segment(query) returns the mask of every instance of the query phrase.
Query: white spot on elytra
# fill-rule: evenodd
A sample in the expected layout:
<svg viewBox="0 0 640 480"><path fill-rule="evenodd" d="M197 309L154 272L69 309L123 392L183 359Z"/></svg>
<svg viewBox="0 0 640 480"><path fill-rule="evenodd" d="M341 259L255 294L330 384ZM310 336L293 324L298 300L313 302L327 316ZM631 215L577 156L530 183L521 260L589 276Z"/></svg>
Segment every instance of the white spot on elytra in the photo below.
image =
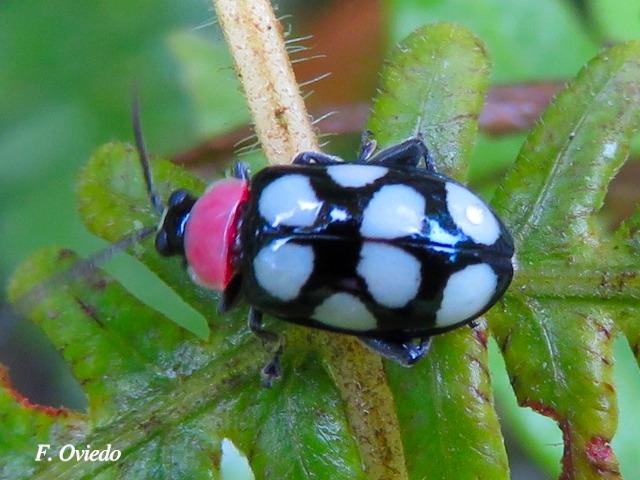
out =
<svg viewBox="0 0 640 480"><path fill-rule="evenodd" d="M360 331L365 331L374 329L378 326L375 318L362 302L355 296L348 293L341 292L332 295L328 298L316 308L311 318L326 325L337 328Z"/></svg>
<svg viewBox="0 0 640 480"><path fill-rule="evenodd" d="M347 220L349 216L347 211L339 208L334 208L330 211L329 215L332 221L345 221Z"/></svg>
<svg viewBox="0 0 640 480"><path fill-rule="evenodd" d="M494 243L500 237L500 230L498 222L493 214L481 199L464 187L448 181L446 185L447 196L446 197L447 207L452 218L458 228L475 242L490 245Z"/></svg>
<svg viewBox="0 0 640 480"><path fill-rule="evenodd" d="M365 242L360 253L361 259L357 267L357 272L365 281L370 293L378 304L391 308L400 308L404 306L416 296L421 282L421 266L419 261L412 255L397 247L381 243Z"/></svg>
<svg viewBox="0 0 640 480"><path fill-rule="evenodd" d="M459 242L460 240L459 236L452 235L445 230L440 225L437 220L429 220L429 238L435 243L443 245L452 246Z"/></svg>
<svg viewBox="0 0 640 480"><path fill-rule="evenodd" d="M255 276L261 287L271 295L284 301L288 301L294 299L298 296L301 289L312 273L314 266L314 255L312 247L279 241L275 241L260 250L253 262Z"/></svg>
<svg viewBox="0 0 640 480"><path fill-rule="evenodd" d="M267 186L263 191L259 200L259 212L266 220L274 226L281 225L303 227L312 226L315 221L321 207L322 203L316 196L308 178L299 174L291 174L279 178Z"/></svg>
<svg viewBox="0 0 640 480"><path fill-rule="evenodd" d="M413 188L403 185L386 185L376 192L363 212L363 219L360 231L365 238L374 238L391 239L421 233L422 225L425 214L425 198Z"/></svg>
<svg viewBox="0 0 640 480"><path fill-rule="evenodd" d="M475 264L467 267L451 275L443 292L443 297L440 307L436 315L436 324L440 327L449 326L473 317L487 305L495 292L497 284L497 276L491 267L486 264Z"/></svg>
<svg viewBox="0 0 640 480"><path fill-rule="evenodd" d="M609 142L611 143L606 143L604 146L603 152L603 156L610 159L614 158L618 148L618 144L614 142Z"/></svg>
<svg viewBox="0 0 640 480"><path fill-rule="evenodd" d="M327 168L328 175L340 186L348 188L353 188L362 187L375 181L387 174L388 169L384 167L372 165L344 164L346 165L334 165Z"/></svg>

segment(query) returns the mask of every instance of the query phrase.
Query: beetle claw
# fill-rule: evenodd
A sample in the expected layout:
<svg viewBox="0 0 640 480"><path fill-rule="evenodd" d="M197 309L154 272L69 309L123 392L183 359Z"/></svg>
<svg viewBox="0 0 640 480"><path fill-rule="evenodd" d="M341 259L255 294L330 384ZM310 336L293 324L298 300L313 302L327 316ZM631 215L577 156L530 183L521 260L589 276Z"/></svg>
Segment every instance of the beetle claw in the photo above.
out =
<svg viewBox="0 0 640 480"><path fill-rule="evenodd" d="M273 385L273 383L281 378L282 374L280 362L280 349L269 363L268 363L262 368L261 373L262 385L266 388L271 388Z"/></svg>
<svg viewBox="0 0 640 480"><path fill-rule="evenodd" d="M392 360L401 365L407 367L411 367L428 352L431 342L431 337L427 337L421 338L417 344L413 343L412 341L402 342L391 341L378 338L360 337L360 341L380 355L388 359Z"/></svg>

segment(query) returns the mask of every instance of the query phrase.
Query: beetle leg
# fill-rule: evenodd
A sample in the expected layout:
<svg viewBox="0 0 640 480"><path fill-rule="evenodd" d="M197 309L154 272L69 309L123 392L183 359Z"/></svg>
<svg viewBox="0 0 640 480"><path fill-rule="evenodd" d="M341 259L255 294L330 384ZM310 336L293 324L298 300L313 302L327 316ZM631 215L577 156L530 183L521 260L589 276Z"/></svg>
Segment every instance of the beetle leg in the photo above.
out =
<svg viewBox="0 0 640 480"><path fill-rule="evenodd" d="M434 162L424 142L420 136L408 139L403 142L385 149L370 158L369 163L375 164L379 164L387 166L407 166L416 167L422 158L424 160L426 169L432 172L436 171Z"/></svg>
<svg viewBox="0 0 640 480"><path fill-rule="evenodd" d="M329 165L340 164L345 163L337 157L320 152L308 151L310 152L303 152L297 155L293 160L292 164L297 165L308 165L312 164L323 165Z"/></svg>
<svg viewBox="0 0 640 480"><path fill-rule="evenodd" d="M399 342L389 341L377 338L359 337L360 341L380 355L396 362L405 367L410 367L423 357L429 350L431 342L431 337L426 337L419 339L418 345L412 342Z"/></svg>
<svg viewBox="0 0 640 480"><path fill-rule="evenodd" d="M360 152L358 157L358 161L363 162L367 161L373 154L377 147L377 142L373 137L373 133L369 130L364 130L361 136L361 145Z"/></svg>
<svg viewBox="0 0 640 480"><path fill-rule="evenodd" d="M232 309L237 303L240 297L241 292L242 278L240 274L236 274L231 279L227 286L222 292L218 305L218 313L222 314Z"/></svg>
<svg viewBox="0 0 640 480"><path fill-rule="evenodd" d="M247 180L250 178L250 174L249 169L246 163L240 161L236 161L232 167L231 176L243 180Z"/></svg>
<svg viewBox="0 0 640 480"><path fill-rule="evenodd" d="M251 331L262 341L263 345L272 344L277 344L277 348L272 359L261 369L261 374L263 385L268 388L272 386L274 381L281 377L280 358L283 352L283 339L279 335L264 329L262 321L263 317L262 312L250 307L248 319L248 325Z"/></svg>

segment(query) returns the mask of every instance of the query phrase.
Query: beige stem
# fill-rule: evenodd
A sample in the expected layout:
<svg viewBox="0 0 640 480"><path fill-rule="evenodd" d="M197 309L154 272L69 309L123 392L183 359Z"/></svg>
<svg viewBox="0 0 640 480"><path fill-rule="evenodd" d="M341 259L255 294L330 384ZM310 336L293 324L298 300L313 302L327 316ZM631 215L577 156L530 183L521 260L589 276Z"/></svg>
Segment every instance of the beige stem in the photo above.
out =
<svg viewBox="0 0 640 480"><path fill-rule="evenodd" d="M275 16L269 0L215 0L214 5L226 39L232 53L237 71L242 83L252 115L256 131L265 154L271 164L283 164L290 163L296 154L303 151L319 150L312 124L302 99L287 55L280 25Z"/></svg>

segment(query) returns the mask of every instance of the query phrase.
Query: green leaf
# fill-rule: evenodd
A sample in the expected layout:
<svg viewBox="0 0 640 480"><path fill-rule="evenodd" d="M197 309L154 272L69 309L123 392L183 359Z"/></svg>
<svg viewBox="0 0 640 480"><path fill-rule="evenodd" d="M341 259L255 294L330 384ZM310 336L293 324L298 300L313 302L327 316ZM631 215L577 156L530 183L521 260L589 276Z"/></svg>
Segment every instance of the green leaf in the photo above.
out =
<svg viewBox="0 0 640 480"><path fill-rule="evenodd" d="M622 304L613 306L612 310L615 316L616 322L622 330L640 365L640 321L640 302L626 302ZM617 253L624 255L625 260L631 264L636 263L640 252L640 208L628 220L621 225L615 233L614 248ZM616 277L607 277L604 285L618 289L638 284L638 267L634 270L623 271Z"/></svg>
<svg viewBox="0 0 640 480"><path fill-rule="evenodd" d="M382 145L397 143L419 132L442 170L459 179L464 179L477 132L477 120L488 83L489 68L487 56L482 43L465 29L447 24L437 24L431 27L419 29L402 42L383 71L381 92L374 100L374 106L367 128L375 133L377 141Z"/></svg>
<svg viewBox="0 0 640 480"><path fill-rule="evenodd" d="M35 408L27 400L12 389L6 369L0 366L0 419L3 427L0 431L0 478L23 478L31 474L36 469L33 460L35 454L33 445L49 443L52 438L57 438L64 443L72 441L74 428L78 421L78 416L62 409Z"/></svg>
<svg viewBox="0 0 640 480"><path fill-rule="evenodd" d="M555 419L563 431L565 446L563 458L564 475L568 478L617 478L619 470L617 460L609 445L616 428L616 400L612 374L612 338L616 330L614 321L622 305L637 305L640 295L637 258L618 253L614 239L602 232L595 214L601 207L608 184L627 157L632 136L639 126L640 98L640 43L629 43L610 49L591 62L554 102L529 136L513 168L497 190L494 207L512 229L516 245L518 267L514 283L503 301L489 313L490 323L503 352L509 374L519 402Z"/></svg>
<svg viewBox="0 0 640 480"><path fill-rule="evenodd" d="M520 246L519 260L527 261L529 256L543 253L553 256L556 251L563 254L573 250L575 256L587 255L598 256L597 250L578 247L597 242L598 226L594 224L593 215L602 205L608 184L628 156L632 134L637 128L640 113L633 106L637 96L638 66L634 58L635 44L630 44L603 54L570 85L569 92L559 96L548 109L539 125L529 136L520 154L516 165L502 183L495 200L496 205L508 221ZM526 188L521 188L523 177L527 182Z"/></svg>
<svg viewBox="0 0 640 480"><path fill-rule="evenodd" d="M358 465L360 459L358 449L354 439L347 435L348 427L344 421L343 407L339 392L327 373L322 367L322 360L316 356L303 354L304 364L296 361L294 366L285 371L281 393L272 406L269 417L262 426L256 440L258 453L253 456L252 464L258 478L288 479L305 478L313 478L311 472L327 471L332 479L354 480L367 478L363 471L356 471L349 465Z"/></svg>
<svg viewBox="0 0 640 480"><path fill-rule="evenodd" d="M12 465L5 462L16 458L29 459L28 469L15 471L13 478L21 478L27 475L72 478L91 476L107 466L93 462L34 462L33 439L44 437L56 452L65 442L77 445L91 444L101 449L110 443L125 452L126 462L140 450L165 457L164 446L157 442L157 435L171 439L172 448L189 450L190 456L209 455L205 445L194 453L192 436L204 429L204 419L189 428L189 422L205 416L202 408L216 401L224 402L227 394L234 400L241 392L222 386L234 381L248 383L247 393L255 382L260 362L267 358L259 352L244 360L230 357L230 353L249 340L246 334L237 338L236 343L195 341L192 336L134 298L116 282L99 272L94 272L82 281L51 288L41 302L23 306L30 319L40 326L70 365L88 398L88 414L50 415L50 422L32 422L34 407L28 404L17 408L24 420L19 429L31 440L18 452L13 441L0 444L1 454L0 472L5 473ZM70 251L49 249L37 254L15 274L10 291L11 299L19 299L37 283L64 269L77 259ZM166 464L155 467L168 474L184 465ZM229 421L225 412L217 412L216 421L222 424ZM221 330L212 334L220 338L229 335ZM256 421L258 417L247 417L246 425ZM140 461L149 462L149 458L142 454Z"/></svg>
<svg viewBox="0 0 640 480"><path fill-rule="evenodd" d="M448 21L466 26L481 39L492 62L492 84L506 84L522 82L533 82L544 79L556 80L573 77L584 64L597 53L599 46L592 38L566 0L541 0L533 2L529 0L386 0L392 40L399 41L415 28L426 23ZM482 185L484 192L492 192L495 180L512 164L522 143L523 137L519 135L498 138L481 135L470 164L470 180L474 186Z"/></svg>
<svg viewBox="0 0 640 480"><path fill-rule="evenodd" d="M495 411L487 363L487 336L485 324L480 324L479 329L472 333L465 329L448 333L434 339L429 355L411 371L387 363L387 375L395 397L403 436L410 478L472 478L485 475L492 479L509 478L509 469L497 415ZM428 434L428 441L423 440Z"/></svg>
<svg viewBox="0 0 640 480"><path fill-rule="evenodd" d="M528 408L521 408L511 385L502 354L493 336L489 340L489 362L491 377L491 382L495 397L496 405L505 435L546 473L548 478L556 478L560 475L561 467L559 460L562 455L563 444L562 435L555 421Z"/></svg>
<svg viewBox="0 0 640 480"><path fill-rule="evenodd" d="M114 243L133 230L157 225L159 218L152 208L145 189L143 176L135 150L131 147L116 143L105 145L98 150L83 171L78 183L79 199L79 210L89 230L96 235ZM167 259L159 257L151 244L143 242L133 249L133 254L175 290L184 300L207 319L216 306L214 295L209 291L194 285L178 258ZM162 198L167 198L174 189L184 188L198 195L204 190L203 183L183 170L165 161L152 162L152 167L157 191Z"/></svg>
<svg viewBox="0 0 640 480"><path fill-rule="evenodd" d="M481 475L491 478L508 478L508 464L496 413L494 409L487 364L486 333L483 326L475 332L464 329L434 338L430 354L410 371L387 362L387 376L396 402L410 478L472 478ZM383 72L381 91L375 100L368 126L383 144L393 143L408 137L419 129L432 153L439 169L459 179L464 180L477 130L477 121L487 86L489 73L488 60L481 42L466 29L448 24L438 24L417 30L400 44Z"/></svg>

